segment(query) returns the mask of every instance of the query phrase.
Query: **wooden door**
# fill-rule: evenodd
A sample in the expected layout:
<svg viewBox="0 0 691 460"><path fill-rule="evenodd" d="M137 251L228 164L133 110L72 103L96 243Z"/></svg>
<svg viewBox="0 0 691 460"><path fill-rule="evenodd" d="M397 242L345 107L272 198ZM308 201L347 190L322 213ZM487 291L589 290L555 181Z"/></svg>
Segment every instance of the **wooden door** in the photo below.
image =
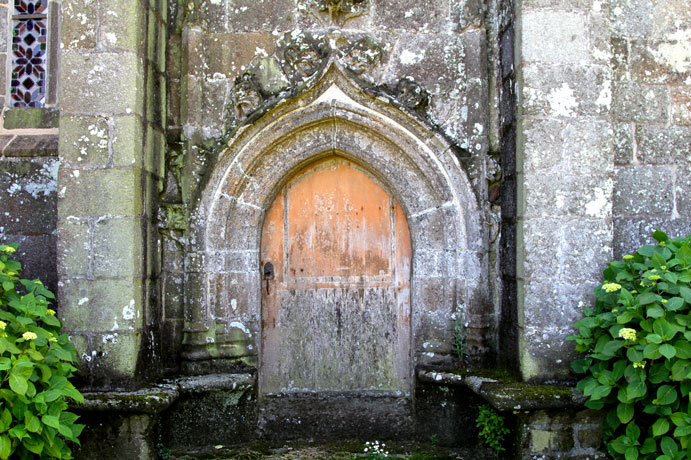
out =
<svg viewBox="0 0 691 460"><path fill-rule="evenodd" d="M260 379L260 393L271 394L298 390L321 391L377 390L409 392L411 372L410 349L410 298L411 246L407 221L398 203L364 171L343 159L332 159L309 167L297 174L281 191L267 214L263 228L261 259L262 268L262 345Z"/></svg>

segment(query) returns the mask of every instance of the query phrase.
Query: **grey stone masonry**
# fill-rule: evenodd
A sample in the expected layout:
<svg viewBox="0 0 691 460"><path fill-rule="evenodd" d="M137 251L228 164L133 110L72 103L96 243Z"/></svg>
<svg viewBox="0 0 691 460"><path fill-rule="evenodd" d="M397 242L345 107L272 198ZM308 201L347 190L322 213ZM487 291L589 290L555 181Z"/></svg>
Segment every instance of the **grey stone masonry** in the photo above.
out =
<svg viewBox="0 0 691 460"><path fill-rule="evenodd" d="M165 111L165 58L167 7L166 1L114 0L99 1L69 0L62 3L61 67L64 71L60 78L61 124L59 146L61 163L58 181L58 263L60 315L81 357L80 366L84 378L83 387L100 389L133 387L157 373L157 284L160 271L158 233L155 224L158 195L163 174Z"/></svg>
<svg viewBox="0 0 691 460"><path fill-rule="evenodd" d="M691 81L691 13L685 0L645 1L633 0L565 2L557 0L517 1L519 78L518 103L518 193L519 225L517 251L519 321L522 332L521 370L526 379L567 378L572 346L562 339L571 334L571 324L581 316L583 307L592 305L592 288L601 280L601 272L613 257L619 258L651 240L652 231L659 228L678 238L691 233L688 170L691 161L689 119L689 85Z"/></svg>
<svg viewBox="0 0 691 460"><path fill-rule="evenodd" d="M518 92L517 173L518 191L517 268L520 365L523 378L529 380L568 379L569 364L573 357L572 346L563 340L571 333L571 324L581 316L583 307L591 301L590 294L603 269L612 256L612 204L614 164L613 137L609 114L612 103L611 46L609 42L610 26L608 5L598 2L572 2L518 0L516 4L517 12L516 48Z"/></svg>

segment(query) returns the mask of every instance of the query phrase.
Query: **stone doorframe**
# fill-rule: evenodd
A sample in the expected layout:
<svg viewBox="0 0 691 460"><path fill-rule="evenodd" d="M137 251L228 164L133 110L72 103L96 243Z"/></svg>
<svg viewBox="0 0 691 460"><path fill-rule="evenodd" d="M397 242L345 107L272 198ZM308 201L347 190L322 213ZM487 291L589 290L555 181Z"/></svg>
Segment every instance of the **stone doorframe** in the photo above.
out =
<svg viewBox="0 0 691 460"><path fill-rule="evenodd" d="M444 138L415 117L394 106L388 101L369 95L332 62L314 87L297 97L277 106L256 121L241 128L222 150L190 219L189 243L185 263L185 330L182 355L184 368L211 371L236 369L241 366L257 367L258 348L261 343L260 249L263 220L275 197L287 180L308 164L330 156L340 156L364 168L385 185L402 207L409 223L413 250L411 302L413 365L450 362L453 325L452 313L462 308L471 334L481 338L479 342L490 342L491 325L484 319L492 316L488 298L487 235L479 205L453 148Z"/></svg>

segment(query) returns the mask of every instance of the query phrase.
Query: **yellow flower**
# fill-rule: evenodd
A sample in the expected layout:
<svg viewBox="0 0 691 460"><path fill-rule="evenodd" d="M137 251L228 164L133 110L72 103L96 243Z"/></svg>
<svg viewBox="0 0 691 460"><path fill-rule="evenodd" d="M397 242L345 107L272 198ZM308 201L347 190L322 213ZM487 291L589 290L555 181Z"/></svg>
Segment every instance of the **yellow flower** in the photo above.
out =
<svg viewBox="0 0 691 460"><path fill-rule="evenodd" d="M661 277L657 275L652 275L647 278L652 281L656 281L661 279Z"/></svg>
<svg viewBox="0 0 691 460"><path fill-rule="evenodd" d="M607 292L614 292L618 290L622 287L620 284L616 283L606 283L602 285L602 288Z"/></svg>
<svg viewBox="0 0 691 460"><path fill-rule="evenodd" d="M667 268L667 267L663 265L662 267L661 265L661 269L663 270L666 270Z"/></svg>
<svg viewBox="0 0 691 460"><path fill-rule="evenodd" d="M22 338L23 338L26 340L33 340L37 338L38 337L35 333L31 332L26 332L22 334Z"/></svg>
<svg viewBox="0 0 691 460"><path fill-rule="evenodd" d="M630 328L622 328L621 330L620 328L618 335L619 337L629 341L634 341L637 339L637 335L635 330Z"/></svg>
<svg viewBox="0 0 691 460"><path fill-rule="evenodd" d="M0 330L5 330L7 325L8 324L3 321L0 321Z"/></svg>
<svg viewBox="0 0 691 460"><path fill-rule="evenodd" d="M632 255L627 255L623 256L623 259L626 260L630 260L634 259L634 256Z"/></svg>
<svg viewBox="0 0 691 460"><path fill-rule="evenodd" d="M645 366L645 362L634 362L633 365L634 368L644 368Z"/></svg>
<svg viewBox="0 0 691 460"><path fill-rule="evenodd" d="M3 249L3 251L10 254L15 252L15 248L14 248L10 246L5 246Z"/></svg>
<svg viewBox="0 0 691 460"><path fill-rule="evenodd" d="M46 313L50 316L54 316L56 313L55 311L51 309L47 309Z"/></svg>
<svg viewBox="0 0 691 460"><path fill-rule="evenodd" d="M51 337L49 340L49 342L54 343L58 342L56 341L58 340L54 337Z"/></svg>
<svg viewBox="0 0 691 460"><path fill-rule="evenodd" d="M668 300L667 299L663 299L661 300L662 304L664 304L668 303Z"/></svg>

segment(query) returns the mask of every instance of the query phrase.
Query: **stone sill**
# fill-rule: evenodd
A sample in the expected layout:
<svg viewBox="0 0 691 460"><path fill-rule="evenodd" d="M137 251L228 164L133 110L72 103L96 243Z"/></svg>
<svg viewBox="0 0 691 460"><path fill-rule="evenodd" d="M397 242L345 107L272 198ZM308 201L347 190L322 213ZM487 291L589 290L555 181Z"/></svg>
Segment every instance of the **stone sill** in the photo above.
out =
<svg viewBox="0 0 691 460"><path fill-rule="evenodd" d="M563 409L583 406L586 398L573 387L562 385L528 384L515 381L509 378L490 375L480 371L465 371L460 373L425 369L417 369L417 376L420 381L437 385L458 386L465 386L481 397L499 411L533 411L551 409Z"/></svg>
<svg viewBox="0 0 691 460"><path fill-rule="evenodd" d="M58 154L58 134L23 135L3 134L0 137L0 152L3 157L20 157L24 158L33 157L56 157Z"/></svg>
<svg viewBox="0 0 691 460"><path fill-rule="evenodd" d="M125 392L91 392L83 393L85 400L84 404L71 403L71 409L83 412L113 412L127 414L156 414L162 412L176 402L182 394L201 393L218 390L236 390L240 391L248 389L255 385L256 379L253 374L211 374L207 375L190 377L167 380L163 383L135 391Z"/></svg>
<svg viewBox="0 0 691 460"><path fill-rule="evenodd" d="M8 130L17 129L46 129L57 128L59 125L59 110L54 107L51 108L44 107L40 108L5 108L3 115L3 127Z"/></svg>

